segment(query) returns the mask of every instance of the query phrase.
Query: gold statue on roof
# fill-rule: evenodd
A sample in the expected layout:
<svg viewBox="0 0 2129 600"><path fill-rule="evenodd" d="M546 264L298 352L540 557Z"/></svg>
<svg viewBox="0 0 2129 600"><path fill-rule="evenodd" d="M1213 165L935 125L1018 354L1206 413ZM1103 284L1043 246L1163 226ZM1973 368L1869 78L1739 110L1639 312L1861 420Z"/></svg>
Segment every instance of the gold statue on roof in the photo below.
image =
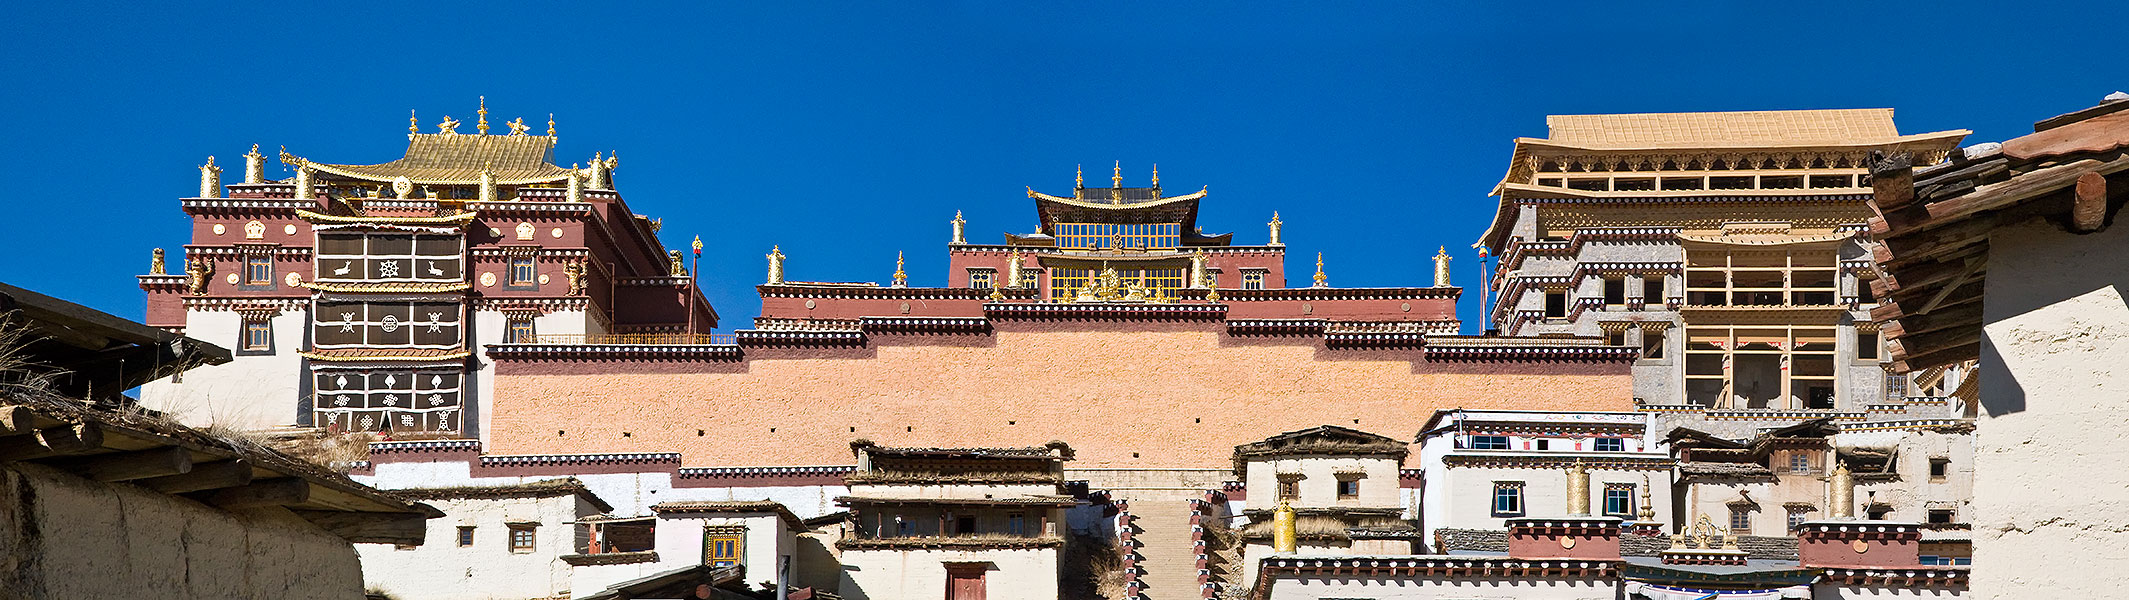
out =
<svg viewBox="0 0 2129 600"><path fill-rule="evenodd" d="M584 295L586 288L586 278L587 268L586 259L578 259L564 263L564 273L567 278L568 284L567 295L576 296Z"/></svg>
<svg viewBox="0 0 2129 600"><path fill-rule="evenodd" d="M529 129L523 122L523 117L518 117L520 118L504 123L509 127L510 131L509 135L514 136L526 136Z"/></svg>
<svg viewBox="0 0 2129 600"><path fill-rule="evenodd" d="M684 277L688 275L682 256L682 252L678 250L668 250L668 256L670 267L670 274L674 277Z"/></svg>
<svg viewBox="0 0 2129 600"><path fill-rule="evenodd" d="M901 288L907 286L907 280L908 276L904 269L904 253L898 250L896 265L896 269L892 277L892 287Z"/></svg>
<svg viewBox="0 0 2129 600"><path fill-rule="evenodd" d="M155 275L162 275L166 274L165 259L165 251L161 248L154 248L152 254L152 258L150 274Z"/></svg>
<svg viewBox="0 0 2129 600"><path fill-rule="evenodd" d="M459 121L447 115L442 122L438 124L439 130L438 134L447 135L457 135L456 128L460 125Z"/></svg>

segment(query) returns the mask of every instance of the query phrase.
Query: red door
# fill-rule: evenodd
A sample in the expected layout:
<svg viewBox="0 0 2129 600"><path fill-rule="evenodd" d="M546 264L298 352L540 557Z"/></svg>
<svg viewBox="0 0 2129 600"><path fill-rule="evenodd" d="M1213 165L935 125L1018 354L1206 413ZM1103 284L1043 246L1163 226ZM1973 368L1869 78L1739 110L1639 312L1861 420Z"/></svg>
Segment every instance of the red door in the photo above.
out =
<svg viewBox="0 0 2129 600"><path fill-rule="evenodd" d="M946 595L947 600L984 600L986 592L985 587L985 565L947 565L948 577Z"/></svg>

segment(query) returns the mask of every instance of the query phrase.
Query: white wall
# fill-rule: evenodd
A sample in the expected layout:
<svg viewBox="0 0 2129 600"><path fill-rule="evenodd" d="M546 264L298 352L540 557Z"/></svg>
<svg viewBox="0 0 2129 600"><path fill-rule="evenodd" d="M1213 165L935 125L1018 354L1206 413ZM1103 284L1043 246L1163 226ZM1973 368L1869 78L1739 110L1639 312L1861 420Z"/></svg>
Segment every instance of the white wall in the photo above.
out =
<svg viewBox="0 0 2129 600"><path fill-rule="evenodd" d="M704 563L704 528L710 526L743 526L745 530L741 552L746 569L745 581L750 584L776 581L780 559L789 558L795 561L796 545L795 534L778 515L770 513L735 513L712 515L686 514L661 517L657 524L656 543L661 571Z"/></svg>
<svg viewBox="0 0 2129 600"><path fill-rule="evenodd" d="M2082 236L2068 234L2038 220L1996 230L1990 237L1979 378L1981 410L1975 440L1974 546L1973 595L1984 600L2044 597L2115 597L2122 593L2120 566L2129 560L2129 529L2122 528L2122 506L2129 496L2129 469L2114 468L2129 420L2129 310L2123 290L2129 289L2129 263L2122 254L2129 246L2129 215L2117 215L2115 225L2101 232Z"/></svg>
<svg viewBox="0 0 2129 600"><path fill-rule="evenodd" d="M1399 462L1387 457L1371 457L1312 455L1256 457L1245 460L1246 485L1253 495L1259 495L1261 507L1276 508L1278 501L1278 472L1300 473L1299 498L1290 504L1298 508L1319 507L1400 507ZM1351 499L1337 498L1337 485L1342 476L1340 471L1357 470L1364 475L1359 478L1359 497Z"/></svg>
<svg viewBox="0 0 2129 600"><path fill-rule="evenodd" d="M1550 600L1611 600L1617 597L1616 585L1609 580L1597 581L1587 580L1555 581L1538 578L1525 579L1500 577L1404 577L1356 575L1313 576L1282 575L1274 582L1269 596L1270 600L1320 600L1326 598L1366 598L1378 600L1462 600L1485 599Z"/></svg>
<svg viewBox="0 0 2129 600"><path fill-rule="evenodd" d="M603 500L614 506L614 516L649 516L649 507L660 502L698 500L777 501L804 519L844 510L834 505L834 498L851 494L844 486L673 487L671 472L651 472L573 475ZM568 477L563 475L508 477L471 477L470 463L453 461L436 462L389 462L376 464L375 475L354 475L357 481L384 489L393 489L515 484Z"/></svg>
<svg viewBox="0 0 2129 600"><path fill-rule="evenodd" d="M906 600L945 597L946 563L988 562L994 565L986 574L986 600L1056 600L1058 588L1058 548L1038 549L936 550L845 550L842 554L844 570L839 592L842 597L852 600Z"/></svg>
<svg viewBox="0 0 2129 600"><path fill-rule="evenodd" d="M555 597L572 594L570 566L558 557L579 552L577 527L569 524L596 511L590 504L571 494L544 498L458 499L424 501L447 515L429 521L425 544L404 551L388 544L357 544L367 584L405 600L496 600ZM521 553L510 550L508 522L538 522L534 551ZM474 545L458 547L458 527L475 526Z"/></svg>
<svg viewBox="0 0 2129 600"><path fill-rule="evenodd" d="M272 353L267 355L241 355L242 316L230 310L187 310L185 335L217 345L237 355L227 364L197 367L183 373L179 381L165 378L143 385L140 403L149 408L170 413L183 423L196 427L215 425L245 429L258 429L294 425L306 375L300 355L308 322L307 309L287 310L271 319Z"/></svg>

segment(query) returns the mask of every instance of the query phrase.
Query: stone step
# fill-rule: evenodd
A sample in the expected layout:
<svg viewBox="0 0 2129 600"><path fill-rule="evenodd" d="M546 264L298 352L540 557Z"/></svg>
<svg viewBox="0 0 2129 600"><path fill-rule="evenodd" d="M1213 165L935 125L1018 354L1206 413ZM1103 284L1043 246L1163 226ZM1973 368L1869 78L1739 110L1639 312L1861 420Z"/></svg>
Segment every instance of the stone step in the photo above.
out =
<svg viewBox="0 0 2129 600"><path fill-rule="evenodd" d="M1139 549L1141 573L1140 577L1142 600L1195 600L1202 598L1197 569L1197 552L1192 537L1191 502L1176 500L1172 501L1134 501L1131 506L1134 522L1142 531L1134 535L1141 544Z"/></svg>

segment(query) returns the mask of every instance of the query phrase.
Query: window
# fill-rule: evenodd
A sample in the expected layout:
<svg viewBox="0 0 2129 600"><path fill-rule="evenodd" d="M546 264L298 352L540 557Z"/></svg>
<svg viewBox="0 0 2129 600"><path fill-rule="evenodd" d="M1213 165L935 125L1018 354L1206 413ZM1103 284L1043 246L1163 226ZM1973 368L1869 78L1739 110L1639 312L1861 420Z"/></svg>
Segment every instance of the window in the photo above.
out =
<svg viewBox="0 0 2129 600"><path fill-rule="evenodd" d="M1279 477L1278 500L1291 501L1298 500L1300 496L1300 481L1301 477L1297 474L1281 474Z"/></svg>
<svg viewBox="0 0 2129 600"><path fill-rule="evenodd" d="M1874 289L1868 280L1859 280L1857 286L1858 298L1858 302L1862 304L1874 304L1879 303L1877 302Z"/></svg>
<svg viewBox="0 0 2129 600"><path fill-rule="evenodd" d="M510 551L514 553L520 553L533 552L536 548L536 525L530 524L510 524L509 529Z"/></svg>
<svg viewBox="0 0 2129 600"><path fill-rule="evenodd" d="M959 535L971 535L977 533L977 520L975 516L971 515L961 515L953 519L954 527L953 533Z"/></svg>
<svg viewBox="0 0 2129 600"><path fill-rule="evenodd" d="M272 285L273 281L273 259L269 256L250 256L245 258L245 273L244 277L245 285L251 286Z"/></svg>
<svg viewBox="0 0 2129 600"><path fill-rule="evenodd" d="M1480 435L1480 436L1470 436L1470 449L1505 450L1509 448L1509 440L1507 436L1491 436Z"/></svg>
<svg viewBox="0 0 2129 600"><path fill-rule="evenodd" d="M1883 505L1872 505L1866 508L1866 514L1870 520L1887 520L1891 512L1891 508Z"/></svg>
<svg viewBox="0 0 2129 600"><path fill-rule="evenodd" d="M1622 346L1626 345L1626 329L1622 326L1616 326L1614 327L1605 327L1604 332L1605 344L1612 346Z"/></svg>
<svg viewBox="0 0 2129 600"><path fill-rule="evenodd" d="M1805 522L1809 520L1808 517L1812 509L1803 507L1793 507L1788 510L1787 517L1787 526L1789 531L1794 532Z"/></svg>
<svg viewBox="0 0 2129 600"><path fill-rule="evenodd" d="M474 543L475 526L461 526L457 528L457 547L471 547Z"/></svg>
<svg viewBox="0 0 2129 600"><path fill-rule="evenodd" d="M1660 329L1644 329L1642 333L1642 356L1646 359L1664 359L1665 333Z"/></svg>
<svg viewBox="0 0 2129 600"><path fill-rule="evenodd" d="M519 257L510 258L508 284L510 286L536 286L536 270L533 258Z"/></svg>
<svg viewBox="0 0 2129 600"><path fill-rule="evenodd" d="M1643 289L1642 294L1643 302L1648 303L1661 303L1665 302L1663 295L1663 278L1659 276L1650 277L1644 278L1642 282Z"/></svg>
<svg viewBox="0 0 2129 600"><path fill-rule="evenodd" d="M1040 277L1043 270L1036 268L1023 268L1020 272L1020 287L1026 289L1038 289L1040 286Z"/></svg>
<svg viewBox="0 0 2129 600"><path fill-rule="evenodd" d="M265 320L246 320L243 324L241 344L242 350L260 352L271 350L271 333L270 322Z"/></svg>
<svg viewBox="0 0 2129 600"><path fill-rule="evenodd" d="M742 564L743 560L741 553L743 546L744 528L735 526L711 526L705 528L704 539L704 563L713 566L730 566Z"/></svg>
<svg viewBox="0 0 2129 600"><path fill-rule="evenodd" d="M533 321L528 318L513 318L508 322L504 343L534 343L537 339Z"/></svg>
<svg viewBox="0 0 2129 600"><path fill-rule="evenodd" d="M994 286L995 272L988 269L971 269L969 273L970 287L976 289L990 289Z"/></svg>
<svg viewBox="0 0 2129 600"><path fill-rule="evenodd" d="M1751 532L1750 508L1740 506L1731 506L1730 511L1729 528L1731 534L1746 534Z"/></svg>
<svg viewBox="0 0 2129 600"><path fill-rule="evenodd" d="M1625 440L1621 438L1595 438L1593 447L1595 451L1604 452L1622 452L1626 451L1625 444Z"/></svg>
<svg viewBox="0 0 2129 600"><path fill-rule="evenodd" d="M1007 517L1007 533L1014 535L1027 535L1026 526L1026 519L1024 515L1020 513L1010 513Z"/></svg>
<svg viewBox="0 0 2129 600"><path fill-rule="evenodd" d="M1971 557L1961 557L1930 555L1920 555L1920 564L1924 566L1967 566L1971 565Z"/></svg>
<svg viewBox="0 0 2129 600"><path fill-rule="evenodd" d="M1603 507L1604 515L1631 519L1635 516L1633 502L1633 497L1635 490L1634 484L1626 483L1607 483L1604 490Z"/></svg>
<svg viewBox="0 0 2129 600"><path fill-rule="evenodd" d="M1523 512L1522 492L1524 486L1523 482L1494 482L1492 517L1513 517L1522 516Z"/></svg>
<svg viewBox="0 0 2129 600"><path fill-rule="evenodd" d="M1624 278L1605 278L1603 284L1604 303L1608 306L1620 306L1626 304L1626 286Z"/></svg>
<svg viewBox="0 0 2129 600"><path fill-rule="evenodd" d="M1858 330L1856 334L1857 345L1855 357L1859 360L1876 360L1880 358L1881 341L1879 333L1874 331L1868 332Z"/></svg>
<svg viewBox="0 0 2129 600"><path fill-rule="evenodd" d="M1563 318L1567 316L1567 293L1563 290L1545 291L1544 297L1545 305L1544 317L1549 318Z"/></svg>
<svg viewBox="0 0 2129 600"><path fill-rule="evenodd" d="M1926 523L1931 524L1949 524L1955 522L1955 512L1951 509L1931 509L1927 511Z"/></svg>
<svg viewBox="0 0 2129 600"><path fill-rule="evenodd" d="M1266 273L1259 270L1244 270L1242 277L1242 289L1251 290L1260 290L1265 288Z"/></svg>
<svg viewBox="0 0 2129 600"><path fill-rule="evenodd" d="M1789 469L1792 474L1808 474L1812 472L1812 463L1809 454L1798 452L1791 455L1789 461Z"/></svg>
<svg viewBox="0 0 2129 600"><path fill-rule="evenodd" d="M1929 458L1929 478L1933 481L1942 481L1948 476L1949 466L1950 462L1948 458Z"/></svg>
<svg viewBox="0 0 2129 600"><path fill-rule="evenodd" d="M1352 478L1342 478L1337 483L1337 496L1341 499L1351 499L1358 498L1360 494L1360 480Z"/></svg>
<svg viewBox="0 0 2129 600"><path fill-rule="evenodd" d="M1550 450L1550 440L1544 439L1535 440L1535 450Z"/></svg>

